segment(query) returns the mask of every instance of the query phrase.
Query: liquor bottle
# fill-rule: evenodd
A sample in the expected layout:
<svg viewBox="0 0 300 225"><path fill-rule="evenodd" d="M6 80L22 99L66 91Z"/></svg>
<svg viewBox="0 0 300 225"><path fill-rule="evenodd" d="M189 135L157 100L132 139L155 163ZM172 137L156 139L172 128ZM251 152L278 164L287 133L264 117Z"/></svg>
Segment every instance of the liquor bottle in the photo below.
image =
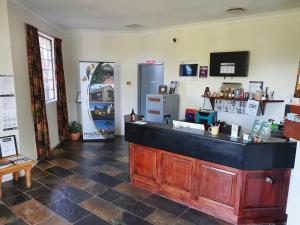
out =
<svg viewBox="0 0 300 225"><path fill-rule="evenodd" d="M136 116L134 112L134 110L132 107L132 111L130 115L130 120L131 122L135 122Z"/></svg>

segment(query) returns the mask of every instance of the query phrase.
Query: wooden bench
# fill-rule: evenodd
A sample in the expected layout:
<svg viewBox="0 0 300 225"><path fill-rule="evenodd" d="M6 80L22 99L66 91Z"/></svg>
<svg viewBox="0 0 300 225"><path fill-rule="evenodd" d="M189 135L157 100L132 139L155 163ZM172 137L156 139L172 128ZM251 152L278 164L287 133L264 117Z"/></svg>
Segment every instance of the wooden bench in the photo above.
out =
<svg viewBox="0 0 300 225"><path fill-rule="evenodd" d="M13 174L14 181L17 182L19 179L19 171L23 170L25 171L26 181L26 185L29 189L31 186L31 170L33 166L34 162L32 159L31 161L20 164L12 165L8 167L0 169L0 198L2 195L2 177L7 174ZM2 159L0 159L0 162L8 162L9 160L4 158Z"/></svg>

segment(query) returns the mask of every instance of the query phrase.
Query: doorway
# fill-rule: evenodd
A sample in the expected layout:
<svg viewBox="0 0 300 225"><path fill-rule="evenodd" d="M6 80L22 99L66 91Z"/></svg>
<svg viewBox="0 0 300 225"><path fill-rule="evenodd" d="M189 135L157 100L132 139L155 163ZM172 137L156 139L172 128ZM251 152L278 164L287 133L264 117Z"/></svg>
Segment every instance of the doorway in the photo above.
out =
<svg viewBox="0 0 300 225"><path fill-rule="evenodd" d="M143 116L145 115L146 107L146 95L149 94L157 94L159 91L159 86L163 84L164 82L164 64L138 64L138 114Z"/></svg>

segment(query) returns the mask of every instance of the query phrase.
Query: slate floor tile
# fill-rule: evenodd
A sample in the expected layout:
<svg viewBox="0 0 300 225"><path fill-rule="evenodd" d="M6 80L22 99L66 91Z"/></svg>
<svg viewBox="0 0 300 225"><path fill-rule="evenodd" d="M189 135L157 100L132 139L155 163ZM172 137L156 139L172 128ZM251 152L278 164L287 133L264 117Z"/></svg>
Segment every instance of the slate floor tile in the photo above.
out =
<svg viewBox="0 0 300 225"><path fill-rule="evenodd" d="M125 182L124 182L120 184L112 188L112 189L117 191L130 197L140 200L142 200L151 195L151 192L138 188L129 183Z"/></svg>
<svg viewBox="0 0 300 225"><path fill-rule="evenodd" d="M169 222L171 223L169 224L176 225L195 225L186 220L179 217L178 219L178 217L173 220ZM229 225L233 225L231 224L226 224ZM219 224L222 225L224 224Z"/></svg>
<svg viewBox="0 0 300 225"><path fill-rule="evenodd" d="M75 167L79 166L79 164L74 162L74 161L69 160L64 158L57 158L59 159L52 160L51 163L64 168L67 169L75 168Z"/></svg>
<svg viewBox="0 0 300 225"><path fill-rule="evenodd" d="M187 209L187 206L185 206L181 204L168 199L160 196L156 194L154 194L143 200L143 201L158 208L166 211L177 216L181 214L183 211Z"/></svg>
<svg viewBox="0 0 300 225"><path fill-rule="evenodd" d="M46 187L42 186L26 193L37 201L44 205L48 205L54 202L55 202L59 201L63 199L63 197L58 191L54 191Z"/></svg>
<svg viewBox="0 0 300 225"><path fill-rule="evenodd" d="M127 212L124 212L121 219L121 224L132 225L152 225L152 224L132 214Z"/></svg>
<svg viewBox="0 0 300 225"><path fill-rule="evenodd" d="M112 162L115 162L116 160L111 154L110 158L108 153L106 153L101 156L98 156L97 159L98 160L102 163L100 164L104 164L108 165Z"/></svg>
<svg viewBox="0 0 300 225"><path fill-rule="evenodd" d="M16 215L25 221L27 221L31 224L36 224L47 219L48 218L54 215L53 212L46 207L42 205L36 201L32 199L32 200L26 202L15 206L12 209Z"/></svg>
<svg viewBox="0 0 300 225"><path fill-rule="evenodd" d="M55 167L51 167L47 169L46 170L46 171L53 174L58 177L63 178L69 176L73 174L74 173L70 171L59 166L53 166Z"/></svg>
<svg viewBox="0 0 300 225"><path fill-rule="evenodd" d="M105 185L100 183L96 183L96 184L90 186L84 189L86 191L90 193L95 195L99 195L109 190L109 187Z"/></svg>
<svg viewBox="0 0 300 225"><path fill-rule="evenodd" d="M25 221L21 219L18 219L14 221L6 224L7 225L28 225Z"/></svg>
<svg viewBox="0 0 300 225"><path fill-rule="evenodd" d="M74 202L79 203L93 196L87 192L82 190L75 187L69 186L64 186L58 189L58 190L64 197L69 199L70 200Z"/></svg>
<svg viewBox="0 0 300 225"><path fill-rule="evenodd" d="M72 175L65 178L64 177L64 181L68 184L76 187L82 189L84 189L94 184L96 184L96 182L92 180L87 178L84 176L78 174L74 174Z"/></svg>
<svg viewBox="0 0 300 225"><path fill-rule="evenodd" d="M80 206L84 208L92 213L106 221L107 221L113 224L116 224L116 220L120 217L118 216L122 214L123 210L107 201L97 196L95 196L81 203L80 202Z"/></svg>
<svg viewBox="0 0 300 225"><path fill-rule="evenodd" d="M60 215L55 214L54 215L43 221L37 224L38 225L71 225L71 223L59 216Z"/></svg>
<svg viewBox="0 0 300 225"><path fill-rule="evenodd" d="M0 200L10 207L14 206L27 201L31 199L31 197L21 192L16 191L16 192L8 194L5 191L1 199Z"/></svg>
<svg viewBox="0 0 300 225"><path fill-rule="evenodd" d="M128 172L129 170L129 163L127 163L120 161L116 160L116 161L111 163L111 165L121 170Z"/></svg>
<svg viewBox="0 0 300 225"><path fill-rule="evenodd" d="M78 225L109 225L111 224L102 219L92 214L91 214L87 216L75 223L73 224Z"/></svg>
<svg viewBox="0 0 300 225"><path fill-rule="evenodd" d="M90 167L81 166L77 166L77 167L70 169L71 171L84 176L91 176L99 172Z"/></svg>
<svg viewBox="0 0 300 225"><path fill-rule="evenodd" d="M12 221L16 219L16 218L15 214L10 210L12 209L10 209L2 203L0 201L0 224L5 224Z"/></svg>
<svg viewBox="0 0 300 225"><path fill-rule="evenodd" d="M123 162L128 163L129 161L129 156L127 155L123 155L125 156L118 156L116 159Z"/></svg>
<svg viewBox="0 0 300 225"><path fill-rule="evenodd" d="M49 161L45 160L42 161L38 162L37 167L38 167L43 170L44 170L51 167L56 166Z"/></svg>
<svg viewBox="0 0 300 225"><path fill-rule="evenodd" d="M189 209L180 217L194 224L199 225L220 225L220 223L218 222L213 218L206 214L201 212L194 209Z"/></svg>
<svg viewBox="0 0 300 225"><path fill-rule="evenodd" d="M70 160L74 161L84 167L94 167L99 165L102 163L98 160L94 160L90 159L77 155L72 154L68 154L68 155L64 157L67 158Z"/></svg>
<svg viewBox="0 0 300 225"><path fill-rule="evenodd" d="M122 195L122 194L118 192L111 189L109 190L108 191L101 194L98 196L107 201L113 201Z"/></svg>
<svg viewBox="0 0 300 225"><path fill-rule="evenodd" d="M114 204L142 218L144 218L153 212L155 209L154 207L146 205L145 203L141 202L126 196L123 195L114 201L113 200L113 204Z"/></svg>
<svg viewBox="0 0 300 225"><path fill-rule="evenodd" d="M14 183L14 186L21 191L26 192L41 186L41 184L33 180L31 180L31 186L29 189L26 184L26 180L25 177L21 177L17 183Z"/></svg>
<svg viewBox="0 0 300 225"><path fill-rule="evenodd" d="M123 171L115 167L105 164L104 165L100 165L96 167L93 168L98 171L106 174L111 176L115 176L121 174L122 172Z"/></svg>
<svg viewBox="0 0 300 225"><path fill-rule="evenodd" d="M163 210L155 210L155 211L145 218L145 220L155 225L164 225L168 224L177 225L195 225L181 218L178 218L178 217Z"/></svg>
<svg viewBox="0 0 300 225"><path fill-rule="evenodd" d="M53 190L62 186L66 185L66 183L62 180L59 179L52 175L47 175L49 176L43 177L37 180L40 183L48 187Z"/></svg>
<svg viewBox="0 0 300 225"><path fill-rule="evenodd" d="M91 179L95 181L103 184L107 186L112 187L117 185L121 183L123 181L118 180L115 178L106 174L102 173L98 173L96 174L92 176L91 175Z"/></svg>
<svg viewBox="0 0 300 225"><path fill-rule="evenodd" d="M63 200L53 203L48 206L51 210L65 219L72 223L75 222L88 215L89 213L88 211L75 204L70 201L66 199L63 199Z"/></svg>
<svg viewBox="0 0 300 225"><path fill-rule="evenodd" d="M130 176L128 172L123 172L115 176L114 177L119 180L129 182L130 180Z"/></svg>
<svg viewBox="0 0 300 225"><path fill-rule="evenodd" d="M45 170L41 170L41 169L37 167L33 167L31 171L31 178L35 179L39 179L39 178L47 176L48 174Z"/></svg>

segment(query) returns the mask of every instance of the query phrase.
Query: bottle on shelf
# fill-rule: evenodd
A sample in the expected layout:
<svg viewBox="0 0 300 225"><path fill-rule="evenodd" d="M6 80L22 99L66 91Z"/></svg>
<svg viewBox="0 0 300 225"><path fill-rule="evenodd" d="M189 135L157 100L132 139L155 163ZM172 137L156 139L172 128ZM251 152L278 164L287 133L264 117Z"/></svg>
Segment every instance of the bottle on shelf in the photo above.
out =
<svg viewBox="0 0 300 225"><path fill-rule="evenodd" d="M136 118L136 116L134 112L134 110L132 107L132 111L130 115L130 120L131 122L135 122Z"/></svg>

